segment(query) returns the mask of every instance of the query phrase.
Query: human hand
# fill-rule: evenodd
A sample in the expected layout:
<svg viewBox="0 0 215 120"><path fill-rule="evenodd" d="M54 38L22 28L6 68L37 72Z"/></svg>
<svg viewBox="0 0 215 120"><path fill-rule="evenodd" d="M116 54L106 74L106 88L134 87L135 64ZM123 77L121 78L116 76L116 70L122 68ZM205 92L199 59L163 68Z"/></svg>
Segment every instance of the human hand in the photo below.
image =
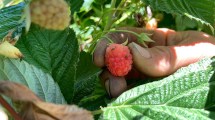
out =
<svg viewBox="0 0 215 120"><path fill-rule="evenodd" d="M215 56L215 38L205 33L196 31L190 31L176 32L170 29L160 28L153 31L147 31L141 28L121 28L126 30L135 32L139 34L143 32L152 34L151 39L156 42L151 43L147 43L149 48L143 48L142 46L138 45L136 36L129 33L118 32L116 33L109 33L106 35L116 43L124 43L127 39L129 43L128 45L132 54L133 58L133 70L137 70L140 74L140 77L147 76L155 77L159 77L169 75L173 73L178 69L182 67L198 61L199 60L205 57L210 57ZM102 38L96 47L94 54L94 63L99 67L104 68L104 71L101 73L100 78L107 91L111 97L115 97L119 96L122 92L126 91L128 88L126 81L126 77L117 77L112 75L105 67L105 51L109 42L106 38Z"/></svg>

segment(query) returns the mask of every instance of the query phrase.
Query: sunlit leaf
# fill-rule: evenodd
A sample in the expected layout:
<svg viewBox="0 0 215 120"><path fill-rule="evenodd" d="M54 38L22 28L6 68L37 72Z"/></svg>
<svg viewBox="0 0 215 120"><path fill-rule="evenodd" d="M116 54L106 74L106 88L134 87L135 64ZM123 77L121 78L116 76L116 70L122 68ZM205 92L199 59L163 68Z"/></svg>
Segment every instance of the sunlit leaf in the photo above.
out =
<svg viewBox="0 0 215 120"><path fill-rule="evenodd" d="M155 119L157 120L164 119L215 119L215 112L211 112L204 109L214 108L215 102L215 98L213 97L215 94L215 82L214 61L209 59L205 59L205 60L189 66L190 67L183 68L179 70L174 74L159 81L154 82L139 86L128 91L124 93L120 96L113 102L103 109L104 110L103 119L109 119L113 120L120 119L128 120L133 119Z"/></svg>

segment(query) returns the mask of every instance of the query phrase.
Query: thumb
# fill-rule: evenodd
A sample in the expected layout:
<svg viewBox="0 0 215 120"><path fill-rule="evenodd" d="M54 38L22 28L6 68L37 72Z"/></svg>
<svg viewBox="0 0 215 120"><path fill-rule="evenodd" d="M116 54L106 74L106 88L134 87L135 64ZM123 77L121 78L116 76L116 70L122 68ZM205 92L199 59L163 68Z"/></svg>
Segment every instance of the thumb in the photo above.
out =
<svg viewBox="0 0 215 120"><path fill-rule="evenodd" d="M150 76L157 77L169 75L171 74L181 67L186 66L199 60L205 57L211 57L215 55L215 45L214 45L210 43L198 43L190 45L178 46L157 46L150 48L144 48L140 46L135 43L131 43L128 45L130 49L133 56L133 63L135 68L141 72ZM208 49L206 51L205 47L206 48Z"/></svg>
<svg viewBox="0 0 215 120"><path fill-rule="evenodd" d="M99 75L102 84L105 88L110 97L116 98L117 97L125 91L127 90L127 83L124 77L120 77L114 76L107 70L103 70L103 71L100 75L100 77Z"/></svg>

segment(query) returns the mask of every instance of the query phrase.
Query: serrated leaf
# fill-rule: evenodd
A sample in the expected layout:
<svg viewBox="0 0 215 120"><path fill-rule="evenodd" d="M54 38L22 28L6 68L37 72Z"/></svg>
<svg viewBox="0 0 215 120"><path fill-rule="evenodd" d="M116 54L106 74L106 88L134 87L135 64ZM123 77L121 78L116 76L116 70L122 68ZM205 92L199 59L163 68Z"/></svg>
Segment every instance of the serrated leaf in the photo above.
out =
<svg viewBox="0 0 215 120"><path fill-rule="evenodd" d="M91 94L93 91L95 87L95 85L97 81L97 77L101 70L93 64L92 60L92 56L88 53L84 52L81 52L80 55L79 62L77 68L77 73L76 75L77 79L75 83L74 90L74 97L72 102L77 104L82 98L86 96Z"/></svg>
<svg viewBox="0 0 215 120"><path fill-rule="evenodd" d="M74 31L70 29L67 29L63 31L56 31L43 29L35 25L32 25L28 33L29 34L23 34L17 44L17 48L18 47L25 57L24 58L28 63L32 64L46 72L51 74L54 79L59 85L64 96L67 101L70 102L73 96L73 92L74 82L76 78L76 68L79 56L79 48L77 40L76 40Z"/></svg>
<svg viewBox="0 0 215 120"><path fill-rule="evenodd" d="M182 31L187 29L188 28L193 28L198 27L198 23L197 22L192 20L189 18L185 16L178 16L180 15L176 16L175 20L176 24L176 27L178 31Z"/></svg>
<svg viewBox="0 0 215 120"><path fill-rule="evenodd" d="M1 23L0 26L0 40L1 42L3 38L7 35L9 31L13 30L22 25L21 21L20 21L25 5L24 3L22 3L12 6L1 9L0 10L0 19Z"/></svg>
<svg viewBox="0 0 215 120"><path fill-rule="evenodd" d="M180 15L184 15L190 18L191 19L193 19L207 25L208 26L210 26L211 30L214 31L215 15L215 4L214 0L194 0L196 1L188 0L172 0L168 1L164 0L141 0L143 1L149 5L153 8L159 10L164 11L168 13L176 14Z"/></svg>
<svg viewBox="0 0 215 120"><path fill-rule="evenodd" d="M213 112L206 111L202 109L191 109L176 107L168 106L170 107L162 106L146 106L136 105L138 106L133 105L135 106L126 106L118 108L114 108L106 110L109 114L105 114L102 119L115 120L122 120L120 119L127 120L133 120L131 119L138 120L149 120L163 120L167 119L174 120L213 120L215 117L215 113Z"/></svg>
<svg viewBox="0 0 215 120"><path fill-rule="evenodd" d="M144 40L139 37L137 40L139 41L137 42L143 45L143 46L147 48L148 47L146 43L145 44Z"/></svg>
<svg viewBox="0 0 215 120"><path fill-rule="evenodd" d="M100 109L100 107L105 107L107 105L105 101L106 100L106 96L108 96L106 92L104 86L103 88L99 79L97 79L94 91L89 95L85 97L82 99L81 100L78 104L80 107L83 107L87 109L92 111Z"/></svg>
<svg viewBox="0 0 215 120"><path fill-rule="evenodd" d="M141 33L140 35L140 39L141 39L146 42L155 42L145 33Z"/></svg>
<svg viewBox="0 0 215 120"><path fill-rule="evenodd" d="M215 98L213 97L215 93L214 88L215 90L215 82L214 61L210 59L206 59L194 64L193 64L188 67L180 69L174 74L159 81L154 82L139 86L128 91L124 93L119 97L115 101L108 105L108 107L103 109L104 110L103 119L127 119L141 118L159 119L157 120L164 119L215 119L215 112L210 112L203 109L213 108L215 103Z"/></svg>
<svg viewBox="0 0 215 120"><path fill-rule="evenodd" d="M63 96L60 90L58 85L54 81L52 77L48 74L39 69L34 66L31 65L24 61L22 61L11 59L6 59L2 57L0 57L0 79L3 80L8 80L16 82L27 86L42 99L48 102L59 103L65 103L64 97Z"/></svg>

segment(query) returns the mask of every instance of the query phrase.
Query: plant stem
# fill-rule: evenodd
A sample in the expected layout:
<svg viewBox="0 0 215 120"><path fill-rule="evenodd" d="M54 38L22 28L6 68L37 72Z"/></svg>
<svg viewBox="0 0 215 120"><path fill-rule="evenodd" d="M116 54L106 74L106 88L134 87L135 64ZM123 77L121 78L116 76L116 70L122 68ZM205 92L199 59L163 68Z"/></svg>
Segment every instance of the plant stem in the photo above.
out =
<svg viewBox="0 0 215 120"><path fill-rule="evenodd" d="M111 3L111 7L110 8L111 10L108 16L108 20L107 23L104 28L104 31L108 31L110 29L113 22L113 15L115 11L114 9L115 9L116 0L112 0Z"/></svg>
<svg viewBox="0 0 215 120"><path fill-rule="evenodd" d="M130 33L136 36L136 37L140 37L138 36L140 35L132 31L124 30L111 30L108 32L123 32Z"/></svg>
<svg viewBox="0 0 215 120"><path fill-rule="evenodd" d="M132 31L126 30L111 30L108 32L124 32L132 34L136 36L138 40L139 43L146 47L149 47L144 43L147 42L155 42L148 37L149 36L152 34L143 33L147 35L147 39L142 39L140 35L137 33Z"/></svg>
<svg viewBox="0 0 215 120"><path fill-rule="evenodd" d="M23 120L21 118L11 106L6 102L4 98L0 95L0 102L2 106L6 108L11 115L15 120Z"/></svg>
<svg viewBox="0 0 215 120"><path fill-rule="evenodd" d="M117 8L116 9L116 13L115 13L118 19L118 17L124 12L118 12L118 10L122 11L127 9L124 8L124 6L127 1L128 0L121 0L121 1Z"/></svg>
<svg viewBox="0 0 215 120"><path fill-rule="evenodd" d="M92 111L92 114L95 115L101 114L103 112L100 108L99 110Z"/></svg>
<svg viewBox="0 0 215 120"><path fill-rule="evenodd" d="M105 38L111 43L115 43L111 40L113 39L110 39L110 38L106 36L102 36L101 38Z"/></svg>
<svg viewBox="0 0 215 120"><path fill-rule="evenodd" d="M126 30L111 30L108 32L123 32L130 33L136 36L136 37L140 37L141 36L137 33L132 31ZM143 33L149 36L151 36L153 34Z"/></svg>

